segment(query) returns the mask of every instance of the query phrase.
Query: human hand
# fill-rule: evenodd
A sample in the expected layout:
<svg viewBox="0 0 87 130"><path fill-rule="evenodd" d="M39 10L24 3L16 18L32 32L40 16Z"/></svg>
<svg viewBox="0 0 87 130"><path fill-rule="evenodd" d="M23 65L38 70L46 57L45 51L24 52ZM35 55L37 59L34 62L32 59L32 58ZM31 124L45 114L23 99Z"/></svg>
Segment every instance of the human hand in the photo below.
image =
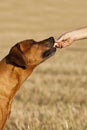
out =
<svg viewBox="0 0 87 130"><path fill-rule="evenodd" d="M67 47L67 46L71 45L71 43L75 41L75 36L73 32L69 32L69 33L62 34L58 39L59 40L55 40L55 42L54 47L61 48Z"/></svg>

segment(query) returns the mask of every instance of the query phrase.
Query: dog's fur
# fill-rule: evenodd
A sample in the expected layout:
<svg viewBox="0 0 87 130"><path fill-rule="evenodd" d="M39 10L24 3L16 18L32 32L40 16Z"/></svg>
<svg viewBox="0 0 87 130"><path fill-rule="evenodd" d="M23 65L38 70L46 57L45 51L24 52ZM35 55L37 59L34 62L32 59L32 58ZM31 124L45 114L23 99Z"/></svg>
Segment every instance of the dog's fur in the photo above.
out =
<svg viewBox="0 0 87 130"><path fill-rule="evenodd" d="M20 86L24 81L32 72L35 67L39 64L47 59L51 56L53 55L56 50L53 46L54 44L54 38L52 37L49 38L39 42L37 42L33 40L26 40L18 43L14 46L11 49L9 53L5 58L1 60L0 65L0 130L2 130L4 126L6 121L9 116L11 108L11 105L13 98L15 95L17 91L20 87Z"/></svg>

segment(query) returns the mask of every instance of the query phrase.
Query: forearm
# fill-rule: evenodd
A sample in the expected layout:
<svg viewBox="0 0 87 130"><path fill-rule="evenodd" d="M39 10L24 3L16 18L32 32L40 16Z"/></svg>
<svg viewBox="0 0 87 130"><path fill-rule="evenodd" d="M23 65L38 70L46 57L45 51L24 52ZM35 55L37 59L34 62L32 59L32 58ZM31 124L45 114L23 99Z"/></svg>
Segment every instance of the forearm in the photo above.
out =
<svg viewBox="0 0 87 130"><path fill-rule="evenodd" d="M78 29L68 33L72 36L74 36L74 40L78 40L87 38L87 27L83 27L83 28Z"/></svg>

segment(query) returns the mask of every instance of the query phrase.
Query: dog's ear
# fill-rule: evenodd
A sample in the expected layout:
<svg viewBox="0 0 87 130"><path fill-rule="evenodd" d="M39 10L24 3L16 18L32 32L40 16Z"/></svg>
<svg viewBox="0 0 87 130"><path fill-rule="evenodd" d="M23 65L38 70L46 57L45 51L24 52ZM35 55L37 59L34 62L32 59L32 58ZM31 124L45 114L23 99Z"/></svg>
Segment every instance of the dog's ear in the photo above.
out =
<svg viewBox="0 0 87 130"><path fill-rule="evenodd" d="M26 68L27 68L28 65L27 60L26 58L21 50L20 46L21 45L17 44L15 46L11 48L10 53L9 51L8 59L10 63L15 65L19 67Z"/></svg>

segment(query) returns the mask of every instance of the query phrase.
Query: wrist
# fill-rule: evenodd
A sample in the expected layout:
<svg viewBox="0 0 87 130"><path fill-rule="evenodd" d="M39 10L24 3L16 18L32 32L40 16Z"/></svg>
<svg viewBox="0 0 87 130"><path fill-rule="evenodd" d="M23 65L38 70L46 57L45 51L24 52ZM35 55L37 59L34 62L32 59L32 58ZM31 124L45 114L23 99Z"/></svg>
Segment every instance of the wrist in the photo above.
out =
<svg viewBox="0 0 87 130"><path fill-rule="evenodd" d="M78 36L75 31L73 31L68 33L67 34L68 38L69 38L73 41L74 41L78 40Z"/></svg>

